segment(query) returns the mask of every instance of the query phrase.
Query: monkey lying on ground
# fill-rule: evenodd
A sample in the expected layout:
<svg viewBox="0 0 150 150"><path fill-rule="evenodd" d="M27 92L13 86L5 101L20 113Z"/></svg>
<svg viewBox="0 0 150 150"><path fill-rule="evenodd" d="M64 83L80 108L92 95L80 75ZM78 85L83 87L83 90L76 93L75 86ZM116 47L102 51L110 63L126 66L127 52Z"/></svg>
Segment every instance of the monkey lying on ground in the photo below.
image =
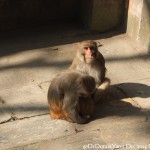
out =
<svg viewBox="0 0 150 150"><path fill-rule="evenodd" d="M89 117L93 114L94 110L94 103L91 97L91 95L95 90L95 80L93 77L86 75L80 71L66 70L66 71L59 73L52 81L49 87L48 92L48 102L50 110L50 114L52 119L61 119L66 120L70 122L83 123L85 123Z"/></svg>
<svg viewBox="0 0 150 150"><path fill-rule="evenodd" d="M94 77L95 81L96 81L96 85L97 89L94 95L94 102L96 103L100 101L104 94L107 88L109 87L110 83L110 79L105 77L106 73L105 60L103 56L98 50L97 43L91 40L86 40L88 41L84 41L78 44L78 47L76 55L69 69L72 69L77 70L89 75L90 76Z"/></svg>

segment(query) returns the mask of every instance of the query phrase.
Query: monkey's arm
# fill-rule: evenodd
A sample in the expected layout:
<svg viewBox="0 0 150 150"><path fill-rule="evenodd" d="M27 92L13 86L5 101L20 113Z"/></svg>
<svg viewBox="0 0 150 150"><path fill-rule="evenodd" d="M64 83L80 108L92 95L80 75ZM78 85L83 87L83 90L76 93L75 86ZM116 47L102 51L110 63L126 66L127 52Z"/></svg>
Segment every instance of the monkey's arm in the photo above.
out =
<svg viewBox="0 0 150 150"><path fill-rule="evenodd" d="M98 89L105 90L109 87L110 83L110 79L108 78L104 78L103 82L98 86Z"/></svg>
<svg viewBox="0 0 150 150"><path fill-rule="evenodd" d="M106 91L108 88L110 84L110 79L109 78L105 78L103 82L99 85L95 92L94 97L94 103L97 103L102 100L104 95L105 95Z"/></svg>
<svg viewBox="0 0 150 150"><path fill-rule="evenodd" d="M87 118L84 118L80 116L78 111L77 110L77 106L79 102L78 98L76 97L79 97L75 94L71 94L70 92L66 93L65 94L63 106L63 111L66 112L69 118L72 122L80 123L81 124L86 122Z"/></svg>
<svg viewBox="0 0 150 150"><path fill-rule="evenodd" d="M69 69L75 69L76 67L76 63L77 65L76 60L76 58L74 58L71 65L70 65Z"/></svg>

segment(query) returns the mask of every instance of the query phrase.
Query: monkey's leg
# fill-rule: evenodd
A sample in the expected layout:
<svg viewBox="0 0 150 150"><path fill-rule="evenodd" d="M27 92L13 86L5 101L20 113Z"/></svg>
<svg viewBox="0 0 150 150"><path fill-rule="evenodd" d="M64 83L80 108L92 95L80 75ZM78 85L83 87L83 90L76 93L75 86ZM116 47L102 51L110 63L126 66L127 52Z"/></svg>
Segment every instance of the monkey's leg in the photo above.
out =
<svg viewBox="0 0 150 150"><path fill-rule="evenodd" d="M62 106L63 104L61 100L60 99L58 100L54 99L56 100L49 99L48 104L49 104L50 112L51 119L58 119L65 120L71 122L75 122L71 116L69 112L70 111L63 110ZM70 107L68 104L68 109ZM60 103L55 103L58 102Z"/></svg>
<svg viewBox="0 0 150 150"><path fill-rule="evenodd" d="M61 119L65 120L66 116L64 112L62 110L62 105L61 100L52 100L50 99L49 101L50 115L52 119ZM60 103L55 103L58 102Z"/></svg>
<svg viewBox="0 0 150 150"><path fill-rule="evenodd" d="M94 102L95 104L103 100L105 95L106 95L108 87L109 87L110 83L110 79L109 78L105 78L105 79L101 85L97 88L94 94Z"/></svg>
<svg viewBox="0 0 150 150"><path fill-rule="evenodd" d="M52 119L57 119L66 120L72 122L69 118L68 119L67 113L66 113L62 111L50 111L50 115Z"/></svg>
<svg viewBox="0 0 150 150"><path fill-rule="evenodd" d="M60 119L61 116L59 112L54 111L50 111L50 115L52 119Z"/></svg>

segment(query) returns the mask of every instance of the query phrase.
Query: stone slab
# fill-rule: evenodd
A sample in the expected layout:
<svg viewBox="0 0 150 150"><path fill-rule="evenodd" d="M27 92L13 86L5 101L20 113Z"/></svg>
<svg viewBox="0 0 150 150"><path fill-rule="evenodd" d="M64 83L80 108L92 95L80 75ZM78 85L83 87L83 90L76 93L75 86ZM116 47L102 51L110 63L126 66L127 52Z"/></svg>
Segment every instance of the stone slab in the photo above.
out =
<svg viewBox="0 0 150 150"><path fill-rule="evenodd" d="M44 93L38 86L34 85L29 85L19 88L8 89L6 90L0 91L1 98L3 99L4 103L5 104L1 104L1 107L0 116L2 116L0 120L2 122L11 119L12 117L17 119L22 118L34 116L38 115L47 114L49 113L49 110L47 100L47 93ZM5 113L5 117L4 115Z"/></svg>
<svg viewBox="0 0 150 150"><path fill-rule="evenodd" d="M13 148L14 147L26 145L31 143L35 143L45 139L49 139L49 140L58 138L70 135L71 134L75 133L75 131L74 126L66 121L58 120L51 121L49 115L43 115L45 116L35 117L31 118L22 120L18 120L14 122L11 122L3 124L0 125L0 148L3 149Z"/></svg>
<svg viewBox="0 0 150 150"><path fill-rule="evenodd" d="M110 143L132 142L130 144L139 143L148 144L150 127L149 124L150 117L149 104L149 88L150 84L149 75L150 70L149 69L150 59L148 54L131 39L125 35L121 35L105 39L101 39L97 36L93 35L91 39L95 39L104 46L98 48L106 59L107 75L111 78L112 82L104 101L97 105L94 115L88 123L84 125L71 124L67 122L59 120L50 120L46 96L48 87L55 74L68 67L75 53L74 46L75 43L69 44L65 42L64 46L57 42L51 47L22 50L21 47L26 48L23 40L19 46L20 51L1 57L0 62L0 120L0 149L25 149L27 150L51 147L64 149L72 146L71 148L79 149L86 143L92 142L93 143L97 142L101 144ZM11 48L17 49L18 42L14 40L11 45L7 46L8 42L4 43L6 49L11 50ZM79 41L82 39L87 39L87 37L75 37L75 41ZM67 41L71 41L73 39L68 38ZM64 142L66 146L61 146Z"/></svg>
<svg viewBox="0 0 150 150"><path fill-rule="evenodd" d="M106 149L106 148L102 146L107 146L109 145L112 150L119 147L116 146L125 146L122 148L127 149L131 146L135 146L135 150L139 149L137 147L141 145L145 146L149 146L149 141L150 135L148 129L149 131L149 121L145 121L145 117L143 116L130 116L122 117L114 116L112 117L107 117L96 120L94 120L89 123L84 125L74 124L70 124L73 128L73 132L71 132L71 134L65 136L61 136L58 138L52 139L48 138L45 140L39 142L26 145L19 146L14 148L9 149L12 150L32 150L30 149L37 150L57 149L60 150L71 150L86 149L90 149L97 148ZM36 134L38 133L33 133Z"/></svg>

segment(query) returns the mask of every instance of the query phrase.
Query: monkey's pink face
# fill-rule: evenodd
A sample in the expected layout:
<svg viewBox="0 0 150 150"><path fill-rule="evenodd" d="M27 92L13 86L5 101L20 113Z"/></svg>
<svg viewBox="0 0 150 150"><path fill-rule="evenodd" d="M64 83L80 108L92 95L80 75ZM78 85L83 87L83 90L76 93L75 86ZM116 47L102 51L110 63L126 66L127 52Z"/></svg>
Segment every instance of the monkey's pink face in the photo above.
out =
<svg viewBox="0 0 150 150"><path fill-rule="evenodd" d="M84 55L87 63L90 63L94 58L95 60L96 55L96 51L94 47L83 47L83 50L85 55Z"/></svg>

